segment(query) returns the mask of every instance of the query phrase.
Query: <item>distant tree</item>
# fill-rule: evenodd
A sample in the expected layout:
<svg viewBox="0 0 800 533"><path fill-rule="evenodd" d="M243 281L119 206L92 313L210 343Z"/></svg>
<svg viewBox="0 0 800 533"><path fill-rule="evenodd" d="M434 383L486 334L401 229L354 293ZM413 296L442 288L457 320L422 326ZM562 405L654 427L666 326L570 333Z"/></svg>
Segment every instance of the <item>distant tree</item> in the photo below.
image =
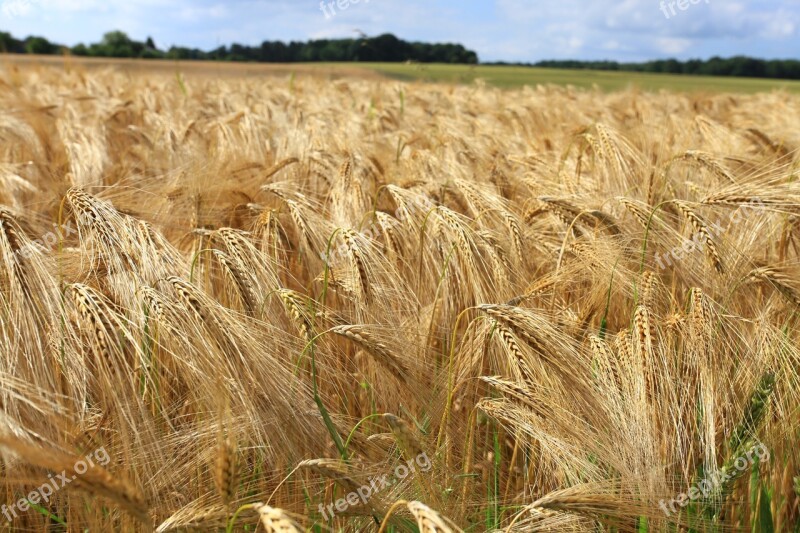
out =
<svg viewBox="0 0 800 533"><path fill-rule="evenodd" d="M145 59L160 59L164 57L164 53L162 51L152 48L146 47L139 53L139 57Z"/></svg>
<svg viewBox="0 0 800 533"><path fill-rule="evenodd" d="M134 57L134 43L123 31L112 31L104 34L99 47L104 51L103 55L110 57Z"/></svg>
<svg viewBox="0 0 800 533"><path fill-rule="evenodd" d="M229 56L230 57L225 58L232 61L237 61L244 62L256 59L255 55L252 51L250 47L236 43L232 43Z"/></svg>
<svg viewBox="0 0 800 533"><path fill-rule="evenodd" d="M76 56L88 56L89 54L89 50L83 43L79 43L71 48L71 53Z"/></svg>
<svg viewBox="0 0 800 533"><path fill-rule="evenodd" d="M180 47L172 46L163 56L169 59L190 60L212 59L208 54L198 49L192 49L184 47ZM219 59L225 59L220 57Z"/></svg>
<svg viewBox="0 0 800 533"><path fill-rule="evenodd" d="M101 42L85 45L81 43L71 48L71 53L78 56L161 58L186 59L210 59L228 61L292 62L311 61L358 61L399 62L403 61L457 63L473 64L478 62L477 54L458 44L433 44L417 42L407 42L389 33L370 38L363 34L357 39L325 39L297 42L266 41L255 47L234 43L230 47L222 46L208 52L197 49L175 46L166 51L158 50L153 38L148 36L144 42L135 41L124 32L116 30L104 34ZM59 46L37 37L30 37L24 42L19 42L7 33L0 33L0 51L24 53L58 53Z"/></svg>
<svg viewBox="0 0 800 533"><path fill-rule="evenodd" d="M669 59L664 62L662 72L668 73L672 73L677 74L682 72L682 66L680 62L675 59Z"/></svg>
<svg viewBox="0 0 800 533"><path fill-rule="evenodd" d="M209 59L222 60L226 60L229 58L230 54L226 46L221 46L204 55Z"/></svg>
<svg viewBox="0 0 800 533"><path fill-rule="evenodd" d="M684 63L682 68L682 72L686 74L696 74L700 71L703 62L699 60L689 60Z"/></svg>
<svg viewBox="0 0 800 533"><path fill-rule="evenodd" d="M190 52L189 48L172 46L166 53L166 57L170 59L190 59Z"/></svg>
<svg viewBox="0 0 800 533"><path fill-rule="evenodd" d="M26 53L25 47L23 42L14 38L10 33L6 32L0 32L0 51L7 53Z"/></svg>
<svg viewBox="0 0 800 533"><path fill-rule="evenodd" d="M628 72L649 72L720 76L745 76L763 78L792 79L800 79L800 61L794 60L777 60L769 61L741 56L726 58L714 56L707 60L692 59L684 62L675 59L659 60L640 63L627 63L619 64L614 62L596 61L575 61L571 60L549 61L540 61L534 66L557 68L580 68L602 70L620 70Z"/></svg>
<svg viewBox="0 0 800 533"><path fill-rule="evenodd" d="M756 77L763 77L767 71L763 61L758 60L746 57L739 56L731 59L732 65L732 70L731 75L735 76Z"/></svg>
<svg viewBox="0 0 800 533"><path fill-rule="evenodd" d="M59 51L59 46L49 42L48 40L42 37L31 36L25 39L25 52L31 54L39 54L48 55L55 54Z"/></svg>

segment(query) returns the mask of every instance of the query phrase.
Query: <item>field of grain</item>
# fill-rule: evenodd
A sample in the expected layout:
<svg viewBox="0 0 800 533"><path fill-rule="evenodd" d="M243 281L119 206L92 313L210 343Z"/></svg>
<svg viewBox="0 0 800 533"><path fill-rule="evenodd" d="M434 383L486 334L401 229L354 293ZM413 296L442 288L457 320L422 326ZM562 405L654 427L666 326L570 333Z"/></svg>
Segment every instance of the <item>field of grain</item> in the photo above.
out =
<svg viewBox="0 0 800 533"><path fill-rule="evenodd" d="M1 529L13 531L332 531L507 532L796 531L800 522L800 351L798 347L800 183L797 179L800 97L784 92L706 95L591 91L549 85L516 90L355 79L327 80L303 75L186 77L169 72L5 64L0 81L0 444Z"/></svg>
<svg viewBox="0 0 800 533"><path fill-rule="evenodd" d="M0 54L0 64L8 68L29 68L33 66L57 66L90 69L111 67L133 75L160 73L174 76L228 78L276 76L310 76L329 80L352 79L390 79L407 82L460 84L484 83L494 87L519 89L528 86L547 84L604 91L637 90L711 94L722 92L744 94L781 90L800 94L800 80L761 79L726 76L705 76L562 69L516 66L396 63L245 63L241 62L153 60L16 54Z"/></svg>

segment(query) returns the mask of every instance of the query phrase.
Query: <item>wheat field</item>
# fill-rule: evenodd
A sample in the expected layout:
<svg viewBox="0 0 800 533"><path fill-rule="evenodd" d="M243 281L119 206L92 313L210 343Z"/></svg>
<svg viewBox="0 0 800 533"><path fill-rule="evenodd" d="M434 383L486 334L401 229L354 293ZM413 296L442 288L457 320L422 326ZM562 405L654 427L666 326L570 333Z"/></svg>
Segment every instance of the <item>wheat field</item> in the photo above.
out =
<svg viewBox="0 0 800 533"><path fill-rule="evenodd" d="M780 92L746 95L587 91L551 86L504 91L479 84L456 86L294 76L195 78L156 72L5 65L0 82L0 464L4 531L509 531L797 531L800 511L800 351L798 347L800 182L798 175L800 97Z"/></svg>

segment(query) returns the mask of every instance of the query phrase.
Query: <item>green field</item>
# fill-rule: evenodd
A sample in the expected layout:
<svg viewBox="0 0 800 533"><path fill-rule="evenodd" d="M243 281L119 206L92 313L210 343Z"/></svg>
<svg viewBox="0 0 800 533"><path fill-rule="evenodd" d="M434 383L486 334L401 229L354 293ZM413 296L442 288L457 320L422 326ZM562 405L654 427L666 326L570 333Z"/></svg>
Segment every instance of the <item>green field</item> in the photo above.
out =
<svg viewBox="0 0 800 533"><path fill-rule="evenodd" d="M650 91L664 90L684 92L700 91L749 93L779 89L785 89L792 92L800 92L800 81L723 77L654 74L623 72L555 69L511 66L480 66L425 64L370 63L361 65L384 75L404 81L417 81L469 83L481 78L493 86L509 88L541 84L554 84L590 88L595 86L604 91L618 90L633 86Z"/></svg>

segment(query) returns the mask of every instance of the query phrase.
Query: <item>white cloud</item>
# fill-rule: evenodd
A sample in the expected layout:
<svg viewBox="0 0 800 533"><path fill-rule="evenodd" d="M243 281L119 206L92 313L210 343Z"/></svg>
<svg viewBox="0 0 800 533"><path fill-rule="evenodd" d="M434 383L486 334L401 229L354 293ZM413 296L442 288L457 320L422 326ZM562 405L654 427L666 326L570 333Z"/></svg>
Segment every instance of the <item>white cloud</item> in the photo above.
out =
<svg viewBox="0 0 800 533"><path fill-rule="evenodd" d="M764 30L762 35L767 38L783 38L792 36L797 34L798 22L798 17L787 14L783 17L769 19L765 21Z"/></svg>
<svg viewBox="0 0 800 533"><path fill-rule="evenodd" d="M691 47L692 41L688 39L680 38L658 38L656 41L659 49L666 54L675 55L679 55Z"/></svg>
<svg viewBox="0 0 800 533"><path fill-rule="evenodd" d="M178 13L178 17L183 20L191 22L209 19L218 19L227 17L229 13L225 5L217 4L218 5L206 6L184 6Z"/></svg>

